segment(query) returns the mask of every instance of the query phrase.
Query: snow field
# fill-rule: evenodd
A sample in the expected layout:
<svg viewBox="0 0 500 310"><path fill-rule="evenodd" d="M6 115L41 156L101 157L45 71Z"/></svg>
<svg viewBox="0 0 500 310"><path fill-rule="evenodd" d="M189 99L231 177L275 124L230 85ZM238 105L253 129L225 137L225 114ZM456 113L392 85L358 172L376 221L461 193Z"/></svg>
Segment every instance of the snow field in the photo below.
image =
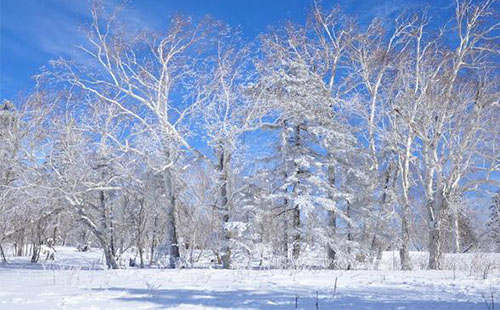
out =
<svg viewBox="0 0 500 310"><path fill-rule="evenodd" d="M316 309L316 302L319 309L373 309L377 310L394 309L426 309L481 310L488 309L491 299L500 304L500 271L492 268L485 279L480 271L460 270L428 271L367 270L337 271L325 270L250 270L246 269L232 270L208 269L143 269L101 270L101 255L99 250L88 253L77 252L70 248L57 248L58 260L36 265L29 264L27 258L11 259L9 264L0 266L0 309L83 309L88 310L103 309L294 309L297 302L297 309ZM392 257L392 252L385 252L380 267L387 268ZM473 258L473 255L460 255L461 262ZM413 260L426 254L412 253Z"/></svg>

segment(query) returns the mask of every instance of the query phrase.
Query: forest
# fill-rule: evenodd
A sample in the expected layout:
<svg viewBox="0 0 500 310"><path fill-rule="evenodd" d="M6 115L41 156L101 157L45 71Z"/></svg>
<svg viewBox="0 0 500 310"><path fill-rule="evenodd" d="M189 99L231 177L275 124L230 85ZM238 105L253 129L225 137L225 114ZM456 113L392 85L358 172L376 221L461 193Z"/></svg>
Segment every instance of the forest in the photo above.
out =
<svg viewBox="0 0 500 310"><path fill-rule="evenodd" d="M444 253L500 252L500 19L498 2L459 0L445 23L437 23L431 9L407 9L391 20L375 18L369 24L318 1L311 2L304 22L282 21L250 41L240 30L212 17L198 18L180 14L172 15L161 30L140 29L122 17L127 5L111 6L95 0L89 8L92 19L82 26L88 39L74 56L54 58L34 76L34 88L0 104L0 259L7 265L9 256L28 256L33 264L55 257L50 251L56 244L73 247L82 252L101 248L107 269L120 269L123 253L133 253L132 267L191 268L204 259L221 269L286 268L357 269L375 265L385 251L399 252L398 269L409 270L414 267L409 251L429 251L426 269L444 269Z"/></svg>

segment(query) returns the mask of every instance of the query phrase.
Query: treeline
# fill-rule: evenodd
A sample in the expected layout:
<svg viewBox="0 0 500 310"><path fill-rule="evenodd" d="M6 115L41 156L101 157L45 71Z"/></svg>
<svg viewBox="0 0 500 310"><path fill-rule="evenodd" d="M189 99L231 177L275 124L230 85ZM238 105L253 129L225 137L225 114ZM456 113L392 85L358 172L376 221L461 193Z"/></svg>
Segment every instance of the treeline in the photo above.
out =
<svg viewBox="0 0 500 310"><path fill-rule="evenodd" d="M442 269L443 253L477 250L500 250L500 229L498 199L491 199L499 188L500 148L500 23L495 1L459 1L449 22L438 24L427 11L406 11L393 20L374 20L366 26L336 9L326 9L312 2L306 22L281 24L249 43L223 22L207 18L198 21L186 16L174 16L163 31L135 30L121 19L123 8L106 8L96 2L92 7L87 41L71 59L55 59L35 77L36 86L31 94L0 106L0 245L13 244L17 255L25 255L28 243L33 262L37 262L44 243L102 247L108 268L119 268L118 257L133 247L141 267L160 264L171 268L194 264L203 253L210 253L226 269L258 263L283 268L311 265L328 268L355 268L358 262L374 262L384 250L399 249L402 269L411 269L409 249L429 251L429 269ZM490 221L476 215L477 207L487 211L492 204Z"/></svg>

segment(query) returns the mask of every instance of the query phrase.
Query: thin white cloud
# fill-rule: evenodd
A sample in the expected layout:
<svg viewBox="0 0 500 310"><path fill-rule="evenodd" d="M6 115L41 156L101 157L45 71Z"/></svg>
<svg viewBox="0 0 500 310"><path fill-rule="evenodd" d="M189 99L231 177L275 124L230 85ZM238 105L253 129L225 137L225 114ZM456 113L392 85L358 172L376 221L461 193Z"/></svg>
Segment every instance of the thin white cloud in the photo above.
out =
<svg viewBox="0 0 500 310"><path fill-rule="evenodd" d="M68 54L74 44L78 42L83 38L82 34L78 30L78 26L85 17L81 5L82 1L65 1L59 0L37 1L20 0L16 2L16 7L10 7L8 11L4 13L1 29L2 33L9 34L11 40L20 42L17 48L24 48L32 54L39 52L47 53L53 55ZM7 38L5 43L10 43Z"/></svg>
<svg viewBox="0 0 500 310"><path fill-rule="evenodd" d="M7 48L15 48L20 53L27 56L37 57L36 53L41 52L49 54L54 57L72 55L76 46L86 41L86 36L81 26L90 22L90 1L72 0L48 0L44 1L32 0L18 0L15 7L2 14L1 32L13 35L10 42L6 39L3 43L11 45ZM126 24L133 25L137 29L143 29L148 27L148 18L142 18L132 6L123 12L122 16ZM105 5L111 9L119 2L115 0L108 0Z"/></svg>

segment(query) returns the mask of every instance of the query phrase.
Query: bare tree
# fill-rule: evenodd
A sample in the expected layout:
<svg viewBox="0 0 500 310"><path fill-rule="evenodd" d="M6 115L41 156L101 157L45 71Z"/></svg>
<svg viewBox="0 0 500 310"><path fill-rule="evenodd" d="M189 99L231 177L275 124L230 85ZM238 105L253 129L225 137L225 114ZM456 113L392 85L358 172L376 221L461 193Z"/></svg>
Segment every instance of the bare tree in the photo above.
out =
<svg viewBox="0 0 500 310"><path fill-rule="evenodd" d="M54 68L52 73L61 80L80 89L97 100L113 106L122 114L133 118L139 128L147 132L151 140L155 142L162 158L158 163L149 162L155 170L163 176L164 192L166 198L167 230L164 241L164 246L171 268L175 267L179 254L175 216L176 204L176 177L174 168L182 150L191 150L189 144L182 126L190 113L203 98L178 96L195 78L193 69L203 49L200 45L209 33L212 23L208 21L196 23L186 16L176 16L171 20L165 33L145 33L141 34L131 33L123 26L119 26L119 9L108 15L104 8L94 4L92 8L92 21L88 37L88 45L80 47L88 58L88 62L78 63L74 61L62 60L52 61ZM132 147L124 142L123 148Z"/></svg>

